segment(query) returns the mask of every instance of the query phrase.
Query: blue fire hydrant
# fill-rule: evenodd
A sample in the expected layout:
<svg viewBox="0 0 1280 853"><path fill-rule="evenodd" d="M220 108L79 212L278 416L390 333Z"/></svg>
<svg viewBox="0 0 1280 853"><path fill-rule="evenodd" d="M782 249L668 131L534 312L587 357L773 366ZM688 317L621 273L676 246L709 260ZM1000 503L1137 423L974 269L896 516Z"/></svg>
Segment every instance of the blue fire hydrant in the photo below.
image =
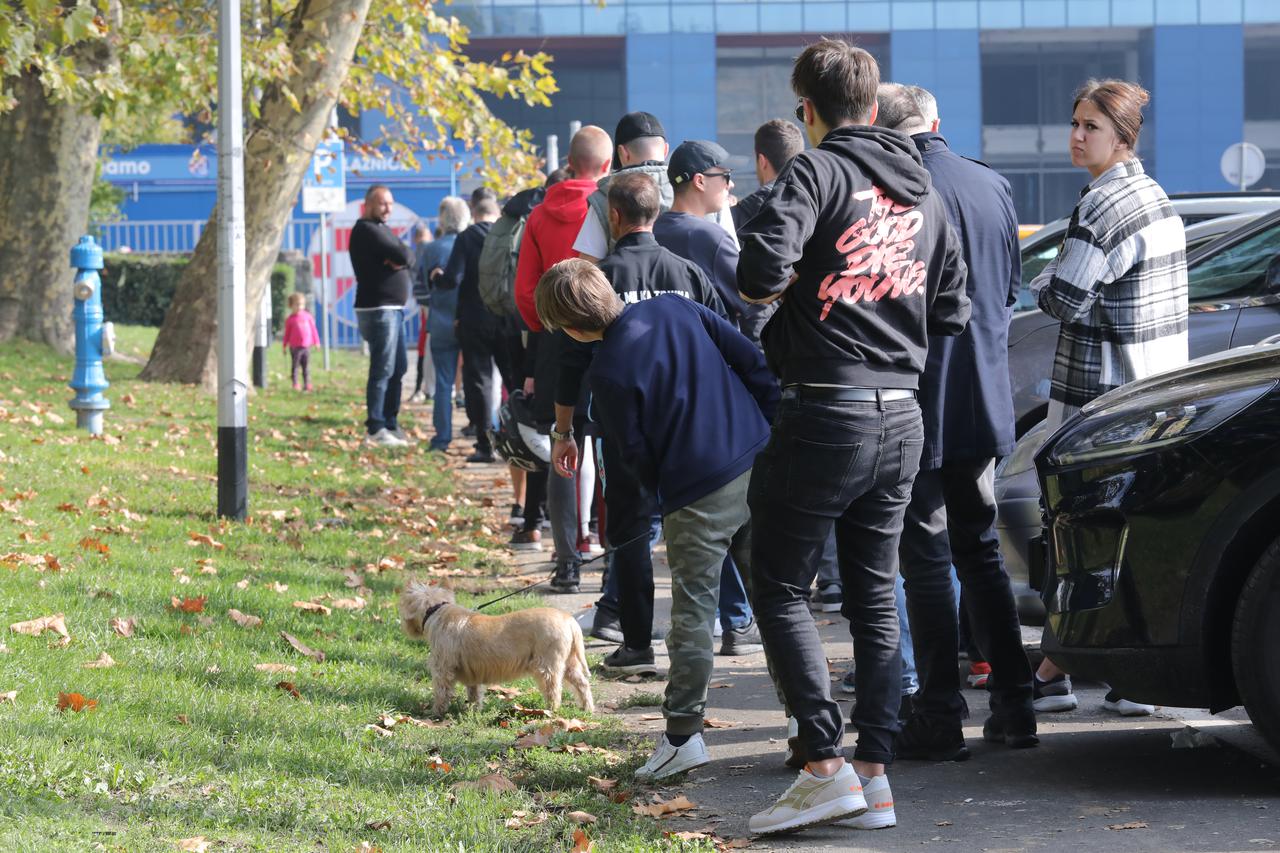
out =
<svg viewBox="0 0 1280 853"><path fill-rule="evenodd" d="M77 393L69 406L76 411L78 428L86 428L91 435L102 434L103 412L110 407L110 402L101 395L109 386L103 367L103 339L104 325L99 272L104 266L102 249L91 236L83 236L70 252L71 266L77 270L74 283L75 304L73 312L76 364L69 387Z"/></svg>

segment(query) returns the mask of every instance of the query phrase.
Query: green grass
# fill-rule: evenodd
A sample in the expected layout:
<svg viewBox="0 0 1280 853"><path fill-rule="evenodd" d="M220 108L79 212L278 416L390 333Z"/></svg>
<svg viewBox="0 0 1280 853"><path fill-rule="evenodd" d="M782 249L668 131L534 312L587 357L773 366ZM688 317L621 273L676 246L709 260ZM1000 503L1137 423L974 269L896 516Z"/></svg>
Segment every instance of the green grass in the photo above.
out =
<svg viewBox="0 0 1280 853"><path fill-rule="evenodd" d="M354 850L365 844L384 850L568 850L575 826L563 815L577 808L600 818L588 831L598 850L700 849L662 838L663 825L631 815L629 802L613 803L586 783L588 775L628 780L642 749L612 717L595 718L586 733L558 735L552 744L585 742L605 750L580 754L511 747L524 721L513 716L511 701L491 693L483 708L467 710L459 699L444 729L397 725L386 738L368 729L383 712L425 717L430 697L426 646L409 642L399 629L394 599L406 576L453 573L465 604L501 587L508 568L499 540L500 520L479 495L456 494L451 472L423 449L373 453L360 446L364 361L336 352L332 373L316 370L316 394L291 391L278 348L271 353L272 387L250 398L250 522L227 525L216 520L215 400L194 388L137 383L138 366L110 362L106 441L75 430L67 382L73 362L39 346L19 343L0 346L0 694L16 689L15 700L0 704L0 850L174 850L177 840L202 835L218 850ZM11 623L63 612L71 641L63 647L52 632L34 638L7 630ZM294 601L357 595L369 601L365 608L317 615L295 609ZM455 783L495 772L516 781L518 790L500 795L453 789ZM154 330L120 328L120 351L145 355ZM99 702L95 710L78 713L55 708L62 692L76 692ZM510 831L504 824L515 810L549 817L538 826ZM281 630L327 655L320 664L289 649ZM202 613L177 612L170 604L173 598L208 597ZM231 607L264 620L258 628L240 628L226 614ZM119 636L107 624L114 617L137 619L134 637ZM532 683L524 681L517 703L541 705ZM524 594L500 603L499 612L538 603ZM297 666L290 675L257 671L259 662ZM112 668L86 669L104 651L118 663ZM367 590L346 587L347 569L360 573ZM194 542L192 533L213 537L224 549ZM301 700L275 685L284 679L297 687ZM59 570L31 563L48 554ZM564 716L585 716L567 705Z"/></svg>

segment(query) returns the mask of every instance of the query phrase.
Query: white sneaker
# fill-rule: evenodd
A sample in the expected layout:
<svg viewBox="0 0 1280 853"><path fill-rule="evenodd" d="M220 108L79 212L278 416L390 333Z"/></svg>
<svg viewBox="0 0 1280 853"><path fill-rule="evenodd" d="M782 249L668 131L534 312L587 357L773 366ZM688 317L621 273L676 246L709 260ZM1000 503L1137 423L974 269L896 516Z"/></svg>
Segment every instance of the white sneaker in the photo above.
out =
<svg viewBox="0 0 1280 853"><path fill-rule="evenodd" d="M868 808L858 776L851 764L845 763L836 774L829 777L817 777L807 770L801 770L797 779L773 806L751 817L748 826L752 833L761 835L788 832L813 826L823 825L864 814Z"/></svg>
<svg viewBox="0 0 1280 853"><path fill-rule="evenodd" d="M1106 710L1124 716L1150 716L1154 714L1156 709L1154 705L1136 703L1120 697L1113 690L1104 697L1102 707Z"/></svg>
<svg viewBox="0 0 1280 853"><path fill-rule="evenodd" d="M400 429L398 428L392 430L388 430L391 434L401 441L406 446L411 446L416 444L416 440L410 437Z"/></svg>
<svg viewBox="0 0 1280 853"><path fill-rule="evenodd" d="M896 817L892 794L886 775L881 775L872 778L863 788L863 795L868 805L868 811L857 817L837 822L837 826L866 830L884 829L896 826Z"/></svg>
<svg viewBox="0 0 1280 853"><path fill-rule="evenodd" d="M384 428L373 434L368 435L365 440L366 444L384 447L403 447L407 446L407 442L402 440L389 430Z"/></svg>
<svg viewBox="0 0 1280 853"><path fill-rule="evenodd" d="M701 734L694 734L681 746L672 746L665 733L661 737L655 752L647 762L635 771L635 778L639 781L648 781L662 779L706 765L711 761L704 739Z"/></svg>
<svg viewBox="0 0 1280 853"><path fill-rule="evenodd" d="M426 398L425 394L420 390L412 393L409 397L406 402L410 404L416 404L424 402Z"/></svg>

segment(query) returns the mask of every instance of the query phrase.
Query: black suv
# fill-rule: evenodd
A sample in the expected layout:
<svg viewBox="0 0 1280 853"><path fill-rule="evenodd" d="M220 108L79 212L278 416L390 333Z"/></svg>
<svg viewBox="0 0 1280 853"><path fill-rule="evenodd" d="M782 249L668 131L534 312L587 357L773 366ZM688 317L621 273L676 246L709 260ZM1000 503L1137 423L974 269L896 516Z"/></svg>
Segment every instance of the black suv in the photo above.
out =
<svg viewBox="0 0 1280 853"><path fill-rule="evenodd" d="M1280 346L1255 346L1207 357L1184 368L1127 385L1094 400L1053 435L1035 457L1045 507L1044 544L1041 567L1032 566L1033 583L1042 586L1048 620L1041 648L1070 673L1107 682L1132 701L1223 710L1243 703L1256 727L1273 746L1280 748L1280 474Z"/></svg>

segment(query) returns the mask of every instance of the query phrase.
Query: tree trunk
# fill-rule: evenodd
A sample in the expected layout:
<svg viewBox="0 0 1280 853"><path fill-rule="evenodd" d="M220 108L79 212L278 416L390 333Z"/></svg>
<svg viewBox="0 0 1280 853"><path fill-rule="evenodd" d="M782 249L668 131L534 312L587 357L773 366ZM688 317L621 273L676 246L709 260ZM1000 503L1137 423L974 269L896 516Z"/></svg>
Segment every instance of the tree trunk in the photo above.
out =
<svg viewBox="0 0 1280 853"><path fill-rule="evenodd" d="M371 0L301 0L292 18L289 45L297 67L287 80L271 85L263 95L259 119L253 122L245 141L246 328L251 330L292 210L317 141L322 137L353 58ZM141 378L149 380L196 383L212 391L216 386L217 298L217 212L215 208L181 279ZM300 110L291 104L289 93L296 95ZM252 346L252 333L245 338Z"/></svg>
<svg viewBox="0 0 1280 853"><path fill-rule="evenodd" d="M0 115L0 343L19 336L50 345L66 353L74 347L72 320L74 272L69 265L69 250L86 231L101 132L100 120L70 103L49 101L36 74L28 71L14 82L18 105L11 111Z"/></svg>

